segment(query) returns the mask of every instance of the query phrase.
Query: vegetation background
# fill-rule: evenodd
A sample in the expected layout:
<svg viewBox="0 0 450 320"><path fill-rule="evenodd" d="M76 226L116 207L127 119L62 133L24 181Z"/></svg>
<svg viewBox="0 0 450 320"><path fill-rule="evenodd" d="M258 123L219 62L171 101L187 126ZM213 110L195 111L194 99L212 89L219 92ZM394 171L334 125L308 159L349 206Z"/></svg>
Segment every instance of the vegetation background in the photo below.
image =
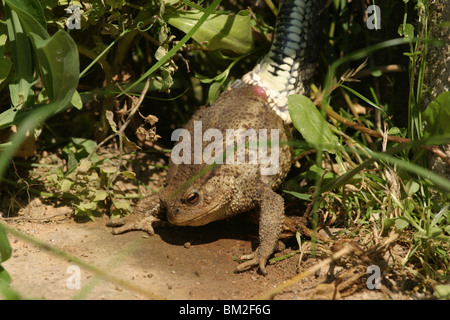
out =
<svg viewBox="0 0 450 320"><path fill-rule="evenodd" d="M246 73L268 49L276 19L277 1L206 1L168 0L150 1L102 0L80 1L46 0L2 0L0 14L0 213L0 292L8 297L10 277L1 264L10 258L11 250L5 230L13 232L4 219L14 217L31 195L54 200L56 204L70 201L75 219L83 220L106 214L114 218L129 214L135 200L155 190L146 190L146 167L165 166L171 146L170 133L184 124L198 107L214 101L230 82ZM327 226L343 226L348 230L337 237L356 240L366 252L387 238L395 236L395 243L405 247L406 254L391 269L414 280L414 289L434 297L450 298L449 252L450 234L449 192L450 96L448 92L449 22L448 1L357 1L329 0L322 14L322 48L310 98L292 97L289 107L297 130L293 145L296 158L292 171L280 191L286 193L288 216L304 216L308 228L315 230ZM296 232L298 244L321 242L314 235L307 237L300 229ZM76 8L80 8L80 29L66 25L71 15L78 15ZM380 7L380 17L369 14L367 8L372 5ZM369 28L374 18L379 19L381 29ZM139 187L125 189L124 182Z"/></svg>

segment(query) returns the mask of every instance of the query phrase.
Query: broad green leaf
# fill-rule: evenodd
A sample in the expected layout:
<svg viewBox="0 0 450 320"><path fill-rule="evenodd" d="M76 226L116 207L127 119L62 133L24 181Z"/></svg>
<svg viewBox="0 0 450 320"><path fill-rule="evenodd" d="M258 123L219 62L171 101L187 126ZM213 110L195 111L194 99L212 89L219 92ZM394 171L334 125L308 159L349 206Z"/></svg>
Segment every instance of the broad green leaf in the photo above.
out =
<svg viewBox="0 0 450 320"><path fill-rule="evenodd" d="M337 137L332 132L328 126L326 121L314 104L308 97L301 95L291 95L288 99L289 112L294 125L306 141L308 143L316 148L323 149L334 154L340 147Z"/></svg>
<svg viewBox="0 0 450 320"><path fill-rule="evenodd" d="M78 85L79 71L79 64L77 46L69 34L62 30L58 30L52 37L45 39L33 33L29 33L35 45L39 62L42 79L48 95L51 101L66 99L68 95L71 102L75 92L73 89ZM61 110L55 110L56 113L67 107L62 105Z"/></svg>
<svg viewBox="0 0 450 320"><path fill-rule="evenodd" d="M192 37L195 40L209 49L214 50L227 49L242 54L250 52L253 48L254 40L250 22L251 18L250 14L248 10L244 10L235 15L227 14L211 14L202 26ZM168 10L164 15L164 19L170 24L186 33L190 31L204 13L196 10L183 11Z"/></svg>
<svg viewBox="0 0 450 320"><path fill-rule="evenodd" d="M424 112L423 117L427 124L424 131L424 137L429 137L433 136L438 135L450 134L450 92L445 92L441 94L432 102L430 104Z"/></svg>

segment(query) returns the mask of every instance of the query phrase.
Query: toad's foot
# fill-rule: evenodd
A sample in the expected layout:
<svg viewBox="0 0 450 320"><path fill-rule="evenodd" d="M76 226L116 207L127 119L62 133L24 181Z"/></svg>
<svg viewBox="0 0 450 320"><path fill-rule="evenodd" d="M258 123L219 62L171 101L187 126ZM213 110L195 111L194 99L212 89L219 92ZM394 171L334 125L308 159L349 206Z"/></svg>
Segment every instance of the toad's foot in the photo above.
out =
<svg viewBox="0 0 450 320"><path fill-rule="evenodd" d="M150 216L144 216L140 214L132 214L125 217L110 221L106 226L114 228L112 231L113 234L119 234L130 231L135 230L140 230L145 231L151 235L155 234L153 226L153 223L161 221L158 217Z"/></svg>
<svg viewBox="0 0 450 320"><path fill-rule="evenodd" d="M151 235L155 235L153 224L161 220L157 217L161 209L160 202L158 194L155 193L150 196L144 198L139 201L136 206L134 210L133 214L125 217L110 221L106 226L114 228L112 231L113 234L118 234L134 230L140 230L145 231Z"/></svg>
<svg viewBox="0 0 450 320"><path fill-rule="evenodd" d="M267 275L267 271L265 267L270 254L269 252L269 254L265 256L261 256L259 248L252 253L247 255L240 256L238 260L249 260L239 264L235 269L235 272L240 272L245 271L255 266L259 266L260 271L263 275Z"/></svg>

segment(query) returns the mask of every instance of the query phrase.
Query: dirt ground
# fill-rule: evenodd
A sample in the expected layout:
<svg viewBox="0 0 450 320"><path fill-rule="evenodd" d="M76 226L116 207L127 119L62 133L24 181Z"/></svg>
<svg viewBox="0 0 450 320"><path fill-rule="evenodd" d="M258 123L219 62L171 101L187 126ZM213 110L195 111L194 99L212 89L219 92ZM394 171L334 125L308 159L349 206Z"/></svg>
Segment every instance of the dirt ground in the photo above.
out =
<svg viewBox="0 0 450 320"><path fill-rule="evenodd" d="M82 266L78 269L75 262L53 254L43 248L11 235L9 237L13 252L11 259L2 264L12 277L11 285L23 298L40 299L199 299L213 300L236 299L253 299L280 285L297 274L298 254L268 266L268 276L262 276L256 269L237 274L232 272L237 264L234 257L247 253L257 244L257 227L249 222L245 214L226 221L219 221L203 227L160 227L154 237L140 231L130 232L120 235L112 235L110 229L105 225L109 217L100 217L93 222L79 223L75 222L68 207L55 208L36 198L25 208L20 211L20 219L8 221L8 226L25 233L52 247L60 249L70 255L99 268L118 279L125 280L126 286L119 281L103 280ZM328 299L339 298L331 285L323 285L331 271L326 267L276 295L274 299ZM407 298L400 294L388 296L384 290L367 290L364 279L347 299L376 299ZM320 262L318 258L305 258L301 265L302 271ZM293 250L288 248L276 255L285 254ZM141 288L136 290L129 286L135 286ZM79 283L81 290L75 287ZM79 274L79 282L75 278Z"/></svg>

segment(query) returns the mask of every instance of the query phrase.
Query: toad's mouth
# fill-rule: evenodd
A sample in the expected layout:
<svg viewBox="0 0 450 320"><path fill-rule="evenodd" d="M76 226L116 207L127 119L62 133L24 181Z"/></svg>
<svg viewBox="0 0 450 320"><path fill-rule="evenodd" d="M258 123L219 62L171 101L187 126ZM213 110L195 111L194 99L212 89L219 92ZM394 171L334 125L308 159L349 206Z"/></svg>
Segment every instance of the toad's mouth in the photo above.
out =
<svg viewBox="0 0 450 320"><path fill-rule="evenodd" d="M188 210L183 210L179 208L175 208L167 211L167 218L170 223L175 225L182 226L200 226L205 225L213 221L224 219L226 217L227 209L221 211L222 207L220 203L208 208L201 208L203 209L193 207Z"/></svg>

